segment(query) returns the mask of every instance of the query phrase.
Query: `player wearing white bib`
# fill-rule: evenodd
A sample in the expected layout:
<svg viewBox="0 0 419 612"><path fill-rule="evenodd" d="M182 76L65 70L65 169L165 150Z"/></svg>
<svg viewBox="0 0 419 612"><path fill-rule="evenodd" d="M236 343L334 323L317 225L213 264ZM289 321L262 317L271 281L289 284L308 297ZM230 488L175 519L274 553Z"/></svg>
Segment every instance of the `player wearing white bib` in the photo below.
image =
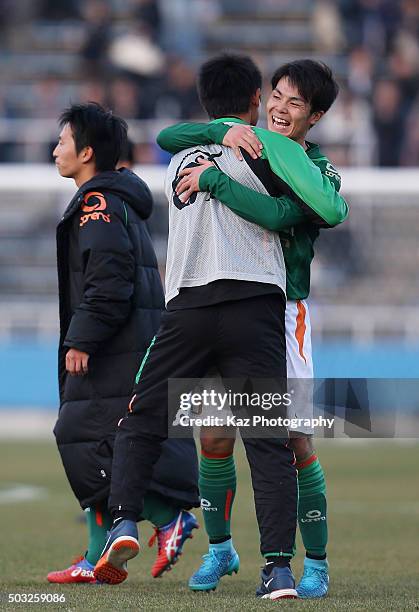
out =
<svg viewBox="0 0 419 612"><path fill-rule="evenodd" d="M313 217L292 226L287 221L288 198L276 198L258 194L239 185L204 161L202 167L185 171L183 183L177 188L186 198L199 189L207 190L240 216L261 226L281 232L282 244L287 271L287 300L286 317L287 371L288 379L313 379L310 319L307 300L310 288L310 267L314 254L313 245L319 234L320 223ZM272 93L267 103L267 116L269 130L299 143L306 154L322 173L323 181L338 193L340 187L340 177L329 161L320 151L319 146L306 141L307 132L330 107L337 95L338 87L328 66L309 60L301 60L281 66L272 77ZM325 477L313 447L311 428L299 427L298 435L290 440L296 456L299 479L299 504L298 513L299 525L306 551L304 573L297 590L300 597L322 597L328 593L328 563L326 557L327 531ZM269 137L267 131L243 126L234 126L226 132L213 124L180 124L166 130L159 137L159 145L173 152L194 144L209 142L222 143L233 148L238 156L251 157L265 156L275 172L271 157L275 158L274 139ZM295 412L288 415L299 418L311 417L312 407L311 384L297 385L306 396ZM207 455L211 450L214 457L226 453L232 441L206 439L203 447ZM302 197L296 184L300 177L290 172L286 179L292 190ZM200 479L200 494L205 498L205 479ZM316 199L317 189L313 185L312 198ZM329 221L325 226L337 225ZM212 512L210 521L215 518Z"/></svg>

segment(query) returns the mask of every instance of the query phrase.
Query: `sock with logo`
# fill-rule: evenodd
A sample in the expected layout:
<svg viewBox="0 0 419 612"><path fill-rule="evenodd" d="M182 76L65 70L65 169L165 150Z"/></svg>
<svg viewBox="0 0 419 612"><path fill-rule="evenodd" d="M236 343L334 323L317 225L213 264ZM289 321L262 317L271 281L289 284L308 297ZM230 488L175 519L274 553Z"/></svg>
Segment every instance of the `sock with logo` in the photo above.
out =
<svg viewBox="0 0 419 612"><path fill-rule="evenodd" d="M298 491L299 495L298 508L298 520L301 534L307 557L318 559L326 559L326 547L328 538L327 517L326 487L324 474L320 463L316 455L314 454L304 461L297 463L298 477Z"/></svg>
<svg viewBox="0 0 419 612"><path fill-rule="evenodd" d="M144 501L142 515L142 519L151 522L156 527L162 527L173 521L178 515L181 509L169 501L168 499L157 493L152 491L148 491L144 498Z"/></svg>
<svg viewBox="0 0 419 612"><path fill-rule="evenodd" d="M199 472L199 487L201 498L201 506L206 530L211 544L216 544L227 543L231 533L230 525L231 517L231 512L236 490L236 474L233 454L225 455L218 455L206 453L202 450Z"/></svg>
<svg viewBox="0 0 419 612"><path fill-rule="evenodd" d="M289 557L266 555L265 560L266 558L264 569L265 573L269 575L274 567L290 567L290 562L291 558Z"/></svg>
<svg viewBox="0 0 419 612"><path fill-rule="evenodd" d="M88 548L85 557L90 564L95 565L99 559L106 542L107 536L107 531L111 529L112 523L112 518L105 502L85 509L88 531Z"/></svg>

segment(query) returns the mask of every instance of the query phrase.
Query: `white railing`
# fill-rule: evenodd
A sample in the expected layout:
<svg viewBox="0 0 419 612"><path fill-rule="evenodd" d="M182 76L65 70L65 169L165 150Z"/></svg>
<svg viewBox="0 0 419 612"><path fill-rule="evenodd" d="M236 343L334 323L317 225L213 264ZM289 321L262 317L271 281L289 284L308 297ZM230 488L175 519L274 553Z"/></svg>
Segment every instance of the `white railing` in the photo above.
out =
<svg viewBox="0 0 419 612"><path fill-rule="evenodd" d="M397 316L395 316L395 306L384 306L326 305L317 305L313 304L311 310L311 316L313 332L317 337L345 336L357 344L369 344L375 337L384 336L390 330L392 335L408 344L417 344L419 340L419 309L414 307L397 307ZM0 339L3 341L17 337L23 337L34 330L39 338L44 340L53 339L58 336L58 303L54 300L50 302L24 301L24 299L0 302Z"/></svg>
<svg viewBox="0 0 419 612"><path fill-rule="evenodd" d="M346 196L364 196L368 197L381 195L397 197L407 195L417 195L416 202L419 206L419 169L413 168L388 169L378 168L359 169L355 168L344 168L339 170L342 177L342 193ZM61 178L53 164L0 164L0 192L10 191L35 192L75 192L75 186L72 180ZM154 193L160 195L164 192L165 167L158 165L141 165L134 169L148 184ZM393 200L386 198L381 204L386 206L412 204L411 200Z"/></svg>
<svg viewBox="0 0 419 612"><path fill-rule="evenodd" d="M353 206L349 222L355 233L363 230L362 243L369 245L376 213L382 207L398 209L402 207L418 207L419 219L419 169L361 169L347 168L342 170L343 192ZM356 305L312 305L313 332L321 336L342 334L357 342L367 342L377 335L394 335L408 342L417 342L419 338L419 307L414 306L419 303L419 296L405 306L381 303L373 306ZM30 226L30 218L36 217L37 206L46 208L43 193L53 197L47 201L65 201L76 191L72 180L61 178L53 165L25 165L0 165L0 218L5 224L10 221L13 212L13 220L22 217L24 223ZM36 330L39 335L45 337L56 336L58 328L58 307L54 298L37 301L34 295L29 301L25 296L2 296L0 300L0 336L3 338L17 334L25 335L25 330ZM161 166L146 165L135 168L137 172L149 185L155 196L162 200L165 175L165 168ZM415 215L405 208L413 222L405 231L411 226L410 241L413 245L411 258L416 258L419 270L419 251L414 246L418 226L415 222ZM400 229L394 226L391 230L396 238L400 239ZM17 198L19 192L25 197ZM34 197L26 197L31 192Z"/></svg>

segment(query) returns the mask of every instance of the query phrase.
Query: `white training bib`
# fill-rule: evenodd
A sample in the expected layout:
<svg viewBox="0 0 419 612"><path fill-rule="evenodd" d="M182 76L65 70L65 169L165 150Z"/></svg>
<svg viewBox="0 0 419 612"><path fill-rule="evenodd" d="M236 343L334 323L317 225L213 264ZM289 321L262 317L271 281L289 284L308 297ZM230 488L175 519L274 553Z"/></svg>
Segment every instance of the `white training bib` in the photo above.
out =
<svg viewBox="0 0 419 612"><path fill-rule="evenodd" d="M191 164L195 165L200 158L209 159L215 163L217 167L233 179L250 188L263 193L268 193L260 180L245 161L239 161L231 149L220 145L205 145L184 150L173 157L167 171L165 189L169 204L169 233L166 272L166 304L178 294L181 288L186 287L202 286L220 279L231 279L273 284L278 286L286 293L286 270L279 235L241 218L207 192L195 193L186 203L182 203L174 191L181 170Z"/></svg>

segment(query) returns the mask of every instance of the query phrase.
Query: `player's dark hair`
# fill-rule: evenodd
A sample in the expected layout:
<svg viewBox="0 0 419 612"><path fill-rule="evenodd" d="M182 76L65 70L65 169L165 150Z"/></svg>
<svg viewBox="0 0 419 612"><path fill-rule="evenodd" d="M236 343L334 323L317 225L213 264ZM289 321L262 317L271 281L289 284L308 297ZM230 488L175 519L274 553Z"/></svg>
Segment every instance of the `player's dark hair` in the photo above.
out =
<svg viewBox="0 0 419 612"><path fill-rule="evenodd" d="M334 102L339 92L339 87L333 76L331 69L323 63L307 59L303 59L290 62L280 66L274 74L271 81L272 89L275 89L278 83L283 77L287 77L292 85L296 87L306 102L310 103L312 113L320 111L326 112Z"/></svg>
<svg viewBox="0 0 419 612"><path fill-rule="evenodd" d="M200 68L198 76L198 91L201 103L210 118L218 118L232 116L245 113L249 110L251 103L251 98L262 85L262 78L261 73L251 57L224 53L205 62Z"/></svg>
<svg viewBox="0 0 419 612"><path fill-rule="evenodd" d="M135 155L134 154L134 148L135 150L134 144L131 139L127 138L127 139L124 145L122 146L119 161L119 163L126 162L131 166L134 164Z"/></svg>
<svg viewBox="0 0 419 612"><path fill-rule="evenodd" d="M127 123L121 118L114 115L95 102L89 102L85 104L75 104L63 111L59 119L60 128L69 123L71 128L77 153L78 155L83 148L89 146L93 148L96 171L114 170L127 140Z"/></svg>

